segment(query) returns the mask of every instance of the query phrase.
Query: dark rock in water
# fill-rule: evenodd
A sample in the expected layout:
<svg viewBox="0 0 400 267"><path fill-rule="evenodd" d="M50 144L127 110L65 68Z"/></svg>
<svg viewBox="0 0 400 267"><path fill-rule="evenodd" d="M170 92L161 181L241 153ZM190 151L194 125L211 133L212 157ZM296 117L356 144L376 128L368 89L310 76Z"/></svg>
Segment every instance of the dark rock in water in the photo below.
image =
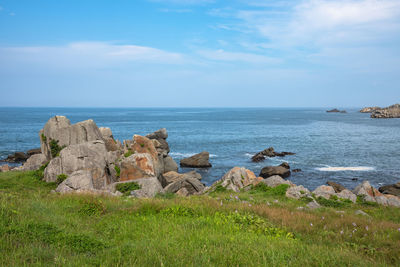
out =
<svg viewBox="0 0 400 267"><path fill-rule="evenodd" d="M335 108L335 109L325 111L328 113L348 113L344 110L342 110L342 111Z"/></svg>
<svg viewBox="0 0 400 267"><path fill-rule="evenodd" d="M352 181L358 181L358 178L352 178Z"/></svg>
<svg viewBox="0 0 400 267"><path fill-rule="evenodd" d="M361 113L371 113L377 110L379 110L382 108L378 107L367 107L360 110Z"/></svg>
<svg viewBox="0 0 400 267"><path fill-rule="evenodd" d="M300 169L293 169L292 171L293 173L297 173L303 171Z"/></svg>
<svg viewBox="0 0 400 267"><path fill-rule="evenodd" d="M209 152L208 152L205 151L198 154L192 156L188 158L182 159L180 162L180 166L182 167L201 168L205 168L212 167L212 166L209 161Z"/></svg>
<svg viewBox="0 0 400 267"><path fill-rule="evenodd" d="M336 183L332 181L328 181L327 184L332 187L334 188L332 189L334 189L336 193L340 193L342 191L346 189L343 185Z"/></svg>
<svg viewBox="0 0 400 267"><path fill-rule="evenodd" d="M26 153L22 152L15 152L15 153L10 155L4 160L5 162L14 163L21 163L26 161L29 157Z"/></svg>
<svg viewBox="0 0 400 267"><path fill-rule="evenodd" d="M381 187L378 189L381 193L386 194L388 194L400 197L400 182L398 182L398 183L390 185L386 185Z"/></svg>
<svg viewBox="0 0 400 267"><path fill-rule="evenodd" d="M29 157L36 154L40 154L41 152L41 148L37 148L29 150L25 153L29 156Z"/></svg>
<svg viewBox="0 0 400 267"><path fill-rule="evenodd" d="M269 148L257 153L252 157L252 161L254 162L258 162L262 161L267 157L274 157L278 156L279 157L283 157L289 155L295 155L295 153L291 152L275 152L274 148L273 147L269 147Z"/></svg>
<svg viewBox="0 0 400 267"><path fill-rule="evenodd" d="M291 174L290 170L290 166L286 163L282 163L281 165L277 166L270 166L264 167L261 171L259 176L264 177L262 178L267 178L272 176L277 175L281 176L282 178L286 178L290 176Z"/></svg>
<svg viewBox="0 0 400 267"><path fill-rule="evenodd" d="M373 111L371 115L371 118L400 118L400 104L396 104L391 106L377 110Z"/></svg>

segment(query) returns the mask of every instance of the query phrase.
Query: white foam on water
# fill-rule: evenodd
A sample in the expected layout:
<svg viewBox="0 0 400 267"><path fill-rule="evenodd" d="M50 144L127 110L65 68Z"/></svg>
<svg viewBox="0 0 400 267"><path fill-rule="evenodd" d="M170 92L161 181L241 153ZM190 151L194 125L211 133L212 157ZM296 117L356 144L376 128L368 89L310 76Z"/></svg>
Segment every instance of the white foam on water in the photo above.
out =
<svg viewBox="0 0 400 267"><path fill-rule="evenodd" d="M373 167L362 166L346 167L334 167L329 166L325 167L315 168L316 170L321 171L329 172L344 171L372 171L376 169Z"/></svg>
<svg viewBox="0 0 400 267"><path fill-rule="evenodd" d="M256 154L246 153L245 152L245 156L251 158Z"/></svg>
<svg viewBox="0 0 400 267"><path fill-rule="evenodd" d="M184 158L193 156L194 155L199 153L186 153L174 152L170 152L169 155L175 157L184 157ZM210 154L210 156L209 154L210 158L215 158L218 156L214 154Z"/></svg>

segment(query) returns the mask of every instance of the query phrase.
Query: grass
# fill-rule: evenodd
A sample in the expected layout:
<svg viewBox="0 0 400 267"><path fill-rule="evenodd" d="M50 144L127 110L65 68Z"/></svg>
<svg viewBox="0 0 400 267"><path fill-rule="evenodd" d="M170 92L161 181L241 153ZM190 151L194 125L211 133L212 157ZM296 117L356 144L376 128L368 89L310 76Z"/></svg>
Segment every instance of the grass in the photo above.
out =
<svg viewBox="0 0 400 267"><path fill-rule="evenodd" d="M116 186L116 190L122 193L126 196L129 196L131 192L132 191L140 189L140 185L138 183L134 182L128 182L130 183L125 183L117 184Z"/></svg>
<svg viewBox="0 0 400 267"><path fill-rule="evenodd" d="M288 200L282 193L283 189L273 191L267 188L254 188L247 192L236 193L228 191L186 198L170 195L160 195L153 199L144 200L90 195L54 195L50 191L56 187L55 183L47 184L39 179L36 172L9 172L0 174L0 266L210 266L400 266L400 211L396 208L372 206L360 203L336 207L325 207L311 211L296 209L307 204L302 200ZM367 212L371 217L353 215L359 209Z"/></svg>

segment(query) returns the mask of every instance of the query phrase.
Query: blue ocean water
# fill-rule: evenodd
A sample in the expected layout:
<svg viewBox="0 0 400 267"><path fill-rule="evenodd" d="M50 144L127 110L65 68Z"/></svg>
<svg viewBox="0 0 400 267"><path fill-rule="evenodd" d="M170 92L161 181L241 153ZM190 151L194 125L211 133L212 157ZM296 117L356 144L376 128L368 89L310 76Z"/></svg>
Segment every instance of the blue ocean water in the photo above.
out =
<svg viewBox="0 0 400 267"><path fill-rule="evenodd" d="M368 114L359 113L357 109L348 109L348 114L325 113L326 109L308 108L176 108L49 108L0 108L0 157L4 158L13 151L23 151L40 146L38 133L50 117L57 115L65 115L74 123L91 118L101 127L110 127L116 139L131 139L134 134L144 135L160 128L167 128L169 135L168 141L171 149L170 155L178 162L182 158L203 151L210 151L212 168L200 171L203 177L203 182L209 184L222 177L224 173L234 166L243 166L258 174L262 167L270 165L278 165L285 160L294 168L301 168L302 172L292 174L290 180L297 184L301 184L312 189L331 180L341 183L351 189L363 180L368 180L375 186L400 181L400 119L371 119ZM277 151L295 151L296 155L283 158L271 158L259 163L252 163L250 159L253 154L271 146ZM355 177L359 181L352 181Z"/></svg>

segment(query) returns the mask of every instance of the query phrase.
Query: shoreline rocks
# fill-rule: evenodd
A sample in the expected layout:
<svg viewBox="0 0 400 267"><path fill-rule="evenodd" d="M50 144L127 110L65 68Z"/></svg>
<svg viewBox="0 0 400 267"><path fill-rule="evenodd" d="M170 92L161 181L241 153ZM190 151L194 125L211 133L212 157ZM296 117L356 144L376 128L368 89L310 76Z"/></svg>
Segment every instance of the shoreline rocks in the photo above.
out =
<svg viewBox="0 0 400 267"><path fill-rule="evenodd" d="M335 109L325 111L328 113L346 113L348 112L344 110L340 110L335 108Z"/></svg>
<svg viewBox="0 0 400 267"><path fill-rule="evenodd" d="M205 151L187 158L185 158L180 161L180 165L181 167L198 168L207 168L212 167L212 166L209 161L209 152Z"/></svg>
<svg viewBox="0 0 400 267"><path fill-rule="evenodd" d="M371 118L400 118L400 104L397 104L384 108L372 111Z"/></svg>
<svg viewBox="0 0 400 267"><path fill-rule="evenodd" d="M371 113L377 110L379 110L382 108L378 107L367 107L362 109L358 112L363 113Z"/></svg>
<svg viewBox="0 0 400 267"><path fill-rule="evenodd" d="M269 148L255 154L251 159L254 162L260 162L266 159L266 157L284 157L288 155L295 155L295 153L291 152L275 152L274 148L273 147L269 147Z"/></svg>
<svg viewBox="0 0 400 267"><path fill-rule="evenodd" d="M269 177L277 175L283 178L287 178L288 177L291 175L290 166L285 162L278 166L267 166L263 168L262 169L259 175L260 176L264 178L269 178Z"/></svg>
<svg viewBox="0 0 400 267"><path fill-rule="evenodd" d="M246 187L250 185L255 185L259 183L262 179L261 177L256 177L256 175L251 171L243 167L235 167L230 170L219 180L214 183L211 187L211 191L217 187L217 186L221 186L229 190L233 190L235 192L240 192L241 189Z"/></svg>

